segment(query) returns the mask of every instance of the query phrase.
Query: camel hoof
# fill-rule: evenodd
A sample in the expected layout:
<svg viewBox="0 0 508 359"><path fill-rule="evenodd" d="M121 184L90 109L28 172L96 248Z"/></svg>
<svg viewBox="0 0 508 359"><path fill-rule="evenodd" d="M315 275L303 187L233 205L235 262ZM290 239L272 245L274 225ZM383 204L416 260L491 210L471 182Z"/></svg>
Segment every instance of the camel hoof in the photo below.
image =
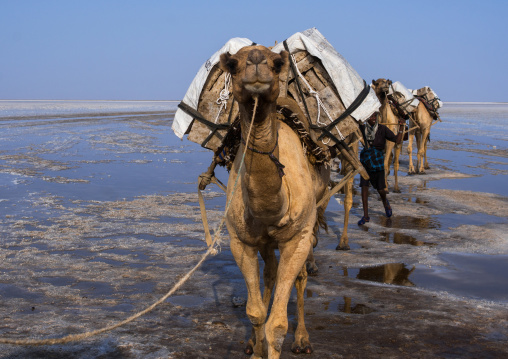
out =
<svg viewBox="0 0 508 359"><path fill-rule="evenodd" d="M307 272L308 276L317 276L318 274L318 269L311 268L307 268Z"/></svg>
<svg viewBox="0 0 508 359"><path fill-rule="evenodd" d="M423 175L427 174L426 173L425 170L423 170L418 173L418 174Z"/></svg>
<svg viewBox="0 0 508 359"><path fill-rule="evenodd" d="M401 193L401 190L399 189L394 189L393 192L396 193Z"/></svg>
<svg viewBox="0 0 508 359"><path fill-rule="evenodd" d="M291 348L291 351L296 354L312 354L313 350L311 346L309 345L308 345L303 348L299 346L295 346Z"/></svg>
<svg viewBox="0 0 508 359"><path fill-rule="evenodd" d="M249 345L244 349L244 353L247 355L252 355L253 353L253 347L250 345Z"/></svg>
<svg viewBox="0 0 508 359"><path fill-rule="evenodd" d="M306 270L308 275L311 276L317 276L318 274L318 267L314 262L312 263L308 262L306 265Z"/></svg>
<svg viewBox="0 0 508 359"><path fill-rule="evenodd" d="M347 245L344 245L338 244L336 248L336 250L344 250L342 251L350 250L350 246L346 244Z"/></svg>

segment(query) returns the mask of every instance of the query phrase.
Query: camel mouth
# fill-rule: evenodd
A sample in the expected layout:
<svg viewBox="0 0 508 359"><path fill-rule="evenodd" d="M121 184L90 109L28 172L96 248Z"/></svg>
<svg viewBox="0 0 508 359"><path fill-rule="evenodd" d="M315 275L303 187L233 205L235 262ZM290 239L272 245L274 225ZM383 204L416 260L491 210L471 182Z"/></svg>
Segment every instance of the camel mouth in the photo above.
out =
<svg viewBox="0 0 508 359"><path fill-rule="evenodd" d="M267 91L270 87L271 83L269 82L263 82L255 81L257 82L249 83L245 83L244 88L250 92L255 93L262 93Z"/></svg>

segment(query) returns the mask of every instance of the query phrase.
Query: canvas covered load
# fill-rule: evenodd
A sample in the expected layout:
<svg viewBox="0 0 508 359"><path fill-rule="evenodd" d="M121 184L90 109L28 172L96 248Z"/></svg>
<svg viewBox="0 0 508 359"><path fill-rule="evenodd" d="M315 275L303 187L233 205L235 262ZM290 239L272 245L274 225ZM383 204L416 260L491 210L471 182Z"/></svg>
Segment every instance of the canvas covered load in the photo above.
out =
<svg viewBox="0 0 508 359"><path fill-rule="evenodd" d="M398 81L392 83L389 89L388 94L392 96L394 100L398 103L399 107L402 111L405 116L410 114L415 111L419 104L419 100L415 98L412 92L406 88L403 84Z"/></svg>
<svg viewBox="0 0 508 359"><path fill-rule="evenodd" d="M377 96L342 56L336 52L330 44L317 29L313 28L294 35L271 50L278 53L285 49L289 50L292 64L287 74L280 74L280 96L295 100L312 125L311 136L313 140L329 145L335 144L336 140L342 140L358 131L358 122L363 122L380 107ZM228 75L219 68L219 59L221 54L227 52L234 54L243 47L253 44L249 39L233 38L201 67L186 94L176 113L172 128L177 136L181 138L187 133L188 139L214 151L221 145L225 135L238 114L238 106L234 101Z"/></svg>

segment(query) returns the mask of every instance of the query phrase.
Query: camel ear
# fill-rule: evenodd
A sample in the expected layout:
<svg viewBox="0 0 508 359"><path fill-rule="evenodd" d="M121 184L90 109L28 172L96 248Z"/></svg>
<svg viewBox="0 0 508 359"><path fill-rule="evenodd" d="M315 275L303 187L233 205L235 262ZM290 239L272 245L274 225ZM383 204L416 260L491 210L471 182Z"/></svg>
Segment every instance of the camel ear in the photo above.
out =
<svg viewBox="0 0 508 359"><path fill-rule="evenodd" d="M375 84L375 80L373 78L372 83L374 86Z"/></svg>
<svg viewBox="0 0 508 359"><path fill-rule="evenodd" d="M289 55L287 51L283 50L282 50L279 55L280 56L275 57L273 61L274 63L274 71L278 74L282 72L285 72L287 67L289 66Z"/></svg>
<svg viewBox="0 0 508 359"><path fill-rule="evenodd" d="M222 53L220 57L220 67L223 71L228 72L232 75L235 75L237 70L238 65L238 61L234 58L228 53Z"/></svg>

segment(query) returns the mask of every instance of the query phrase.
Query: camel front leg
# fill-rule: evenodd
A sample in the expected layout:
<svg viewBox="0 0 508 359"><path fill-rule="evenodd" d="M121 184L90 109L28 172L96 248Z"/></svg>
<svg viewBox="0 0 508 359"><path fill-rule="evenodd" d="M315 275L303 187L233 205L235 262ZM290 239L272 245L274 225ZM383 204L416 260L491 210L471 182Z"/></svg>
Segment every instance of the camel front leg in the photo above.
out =
<svg viewBox="0 0 508 359"><path fill-rule="evenodd" d="M287 308L289 297L294 283L297 277L305 263L311 247L313 226L313 221L303 229L301 233L296 236L291 240L287 242L279 244L280 258L277 274L275 293L270 315L265 325L265 337L268 348L268 359L278 359L280 356L282 345L288 329Z"/></svg>
<svg viewBox="0 0 508 359"><path fill-rule="evenodd" d="M271 299L276 278L277 266L278 266L277 259L275 255L274 249L268 246L264 246L260 251L261 256L265 264L263 274L264 284L264 288L262 297L263 305L268 308ZM250 355L254 353L254 349L256 342L256 332L253 326L251 336L244 350L244 354Z"/></svg>
<svg viewBox="0 0 508 359"><path fill-rule="evenodd" d="M402 144L399 144L395 146L394 151L395 152L394 157L394 191L395 193L399 193L401 192L399 188L398 181L399 160L399 159L402 148Z"/></svg>
<svg viewBox="0 0 508 359"><path fill-rule="evenodd" d="M263 302L260 289L259 263L257 253L257 249L246 245L239 240L235 233L230 233L230 247L235 260L243 275L246 283L248 294L246 309L246 313L253 325L255 342L253 349L252 359L259 359L263 358L264 325L267 315L267 307Z"/></svg>
<svg viewBox="0 0 508 359"><path fill-rule="evenodd" d="M390 172L390 166L391 162L390 162L392 151L394 148L394 143L390 141L387 141L385 147L384 167L385 173L385 187L388 191L388 184L387 179Z"/></svg>
<svg viewBox="0 0 508 359"><path fill-rule="evenodd" d="M309 340L309 335L307 331L305 326L304 315L304 294L307 283L307 271L303 266L295 282L295 285L297 293L297 318L298 322L296 331L295 332L295 339L292 345L291 350L295 353L299 353L312 354L312 347Z"/></svg>
<svg viewBox="0 0 508 359"><path fill-rule="evenodd" d="M353 201L353 187L354 177L348 180L344 188L344 196L345 194L344 203L344 220L342 234L338 245L336 250L349 250L350 248L348 241L348 227L350 211L352 207Z"/></svg>

